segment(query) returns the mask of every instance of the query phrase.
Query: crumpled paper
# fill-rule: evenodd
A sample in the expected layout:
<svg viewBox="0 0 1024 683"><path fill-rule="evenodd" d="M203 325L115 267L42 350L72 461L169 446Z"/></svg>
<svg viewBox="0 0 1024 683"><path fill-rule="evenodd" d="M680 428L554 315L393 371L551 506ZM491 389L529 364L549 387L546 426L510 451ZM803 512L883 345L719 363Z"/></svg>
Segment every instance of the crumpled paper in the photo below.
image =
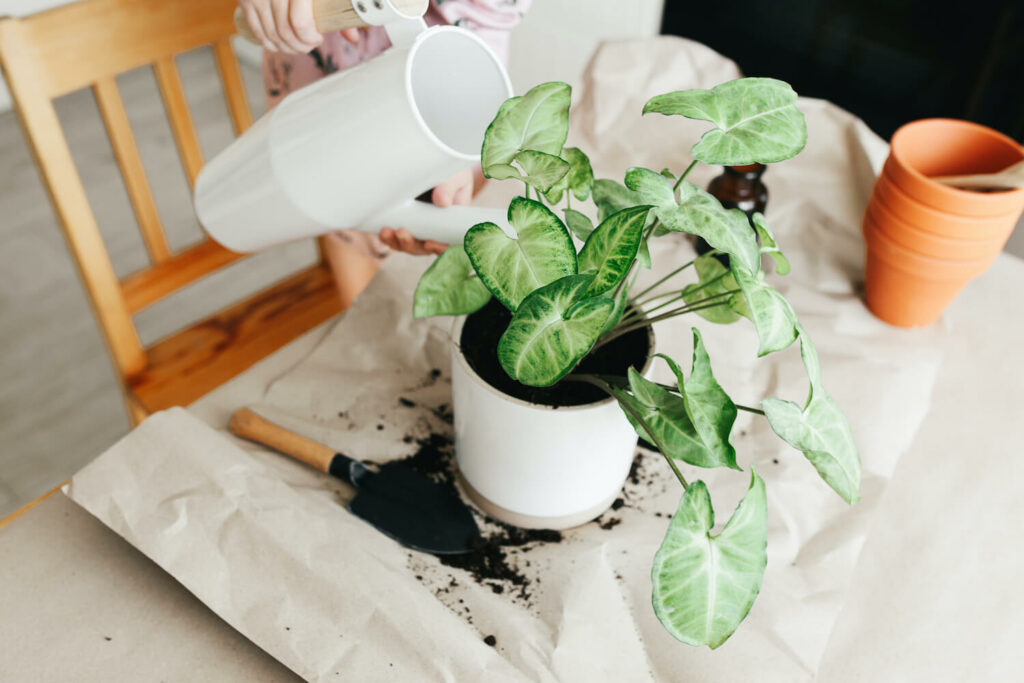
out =
<svg viewBox="0 0 1024 683"><path fill-rule="evenodd" d="M795 681L813 679L843 601L869 523L896 464L926 414L939 362L941 327L909 332L888 327L871 316L858 297L864 262L859 219L887 147L856 118L825 102L803 99L799 105L808 117L809 143L801 157L768 169L769 219L794 272L771 280L789 298L819 348L826 387L849 417L863 460L862 502L849 508L824 484L804 458L776 438L763 418L742 413L733 434L740 466L756 469L768 485L769 559L762 591L745 623L716 652L681 645L663 631L650 606L650 565L681 491L659 455L643 453L618 509L564 535L560 543L533 542L508 556L529 586L482 581L433 557L405 550L347 513L341 504L352 493L342 485L279 456L220 434L180 409L156 415L73 478L68 495L158 563L231 625L307 680L421 680L623 681L720 680ZM387 262L375 282L308 358L272 384L254 408L266 417L355 457L380 461L409 455L430 435L449 436L448 319L414 321L410 315L413 286L428 261L398 255ZM598 176L618 179L632 165L681 170L706 124L673 117L639 116L647 97L670 90L713 85L736 75L735 66L703 45L665 37L604 45L594 57L573 113L572 139L592 157ZM797 348L757 360L757 335L746 320L725 328L685 317L656 326L657 347L689 367L692 324L701 329L718 379L737 402L753 405L767 395L802 401L808 388ZM708 482L720 524L727 520L749 481L746 474L686 468L687 477ZM675 235L655 241L648 282L694 256L686 240ZM498 206L516 189L505 184L487 190L482 201ZM704 168L693 175L700 186L718 171ZM668 368L658 367L658 379L669 380Z"/></svg>

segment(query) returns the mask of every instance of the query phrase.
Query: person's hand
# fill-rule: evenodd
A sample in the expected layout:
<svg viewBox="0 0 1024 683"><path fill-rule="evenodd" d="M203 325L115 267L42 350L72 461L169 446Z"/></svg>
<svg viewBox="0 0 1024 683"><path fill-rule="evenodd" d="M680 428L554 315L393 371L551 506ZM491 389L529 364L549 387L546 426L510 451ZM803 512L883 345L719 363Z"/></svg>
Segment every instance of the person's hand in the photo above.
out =
<svg viewBox="0 0 1024 683"><path fill-rule="evenodd" d="M431 200L436 206L443 207L469 204L473 196L474 182L474 174L472 169L467 169L435 187L432 193ZM449 245L431 240L419 240L415 238L405 229L395 230L391 228L383 228L380 233L380 238L383 243L393 249L415 255L441 254Z"/></svg>
<svg viewBox="0 0 1024 683"><path fill-rule="evenodd" d="M322 43L323 38L316 29L311 0L239 0L239 4L253 33L267 50L284 52L290 54L306 54Z"/></svg>

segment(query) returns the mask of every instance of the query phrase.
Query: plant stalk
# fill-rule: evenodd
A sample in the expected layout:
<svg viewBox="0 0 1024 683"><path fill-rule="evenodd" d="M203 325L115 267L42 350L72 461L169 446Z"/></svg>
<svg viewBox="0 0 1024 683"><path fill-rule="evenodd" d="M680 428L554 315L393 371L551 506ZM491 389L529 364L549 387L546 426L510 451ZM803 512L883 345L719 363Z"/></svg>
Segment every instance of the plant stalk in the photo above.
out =
<svg viewBox="0 0 1024 683"><path fill-rule="evenodd" d="M690 164L684 172L678 179L673 187L673 191L677 192L682 183L697 164L698 162L695 158Z"/></svg>
<svg viewBox="0 0 1024 683"><path fill-rule="evenodd" d="M640 292L632 298L637 299L643 296L673 277L684 271L695 263L696 259L694 259L677 268Z"/></svg>

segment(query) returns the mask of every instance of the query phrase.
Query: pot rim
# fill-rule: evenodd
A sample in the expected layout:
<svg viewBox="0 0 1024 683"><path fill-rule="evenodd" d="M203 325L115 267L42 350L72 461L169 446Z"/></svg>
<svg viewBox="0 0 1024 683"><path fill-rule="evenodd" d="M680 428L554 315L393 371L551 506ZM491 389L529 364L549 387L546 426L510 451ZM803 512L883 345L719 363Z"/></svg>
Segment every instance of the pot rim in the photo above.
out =
<svg viewBox="0 0 1024 683"><path fill-rule="evenodd" d="M951 261L917 253L903 246L884 233L870 214L866 214L862 222L862 231L867 249L870 253L884 261L891 267L919 278L938 281L949 281L964 277L973 277L985 271L998 256L999 252L989 257L967 261ZM938 275L937 271L942 272L950 275Z"/></svg>
<svg viewBox="0 0 1024 683"><path fill-rule="evenodd" d="M866 215L870 216L878 228L889 234L882 225L884 219L897 225L900 231L908 234L922 242L948 249L954 250L958 248L981 248L996 245L1001 249L1007 235L999 235L977 239L961 239L943 235L939 235L920 228L901 216L880 197L868 204ZM944 260L957 261L961 260L927 254L921 254L929 257ZM962 259L968 261L978 259Z"/></svg>
<svg viewBox="0 0 1024 683"><path fill-rule="evenodd" d="M470 365L462 351L461 344L456 340L460 338L464 324L468 316L458 316L453 323L449 339L451 344L457 352L456 356L464 371L475 381L493 394L511 403L536 410L556 411L571 411L591 409L606 405L617 400L610 396L596 402L571 406L555 406L532 403L509 395L497 389L481 378ZM652 327L646 327L649 348L648 355L640 374L645 376L654 361L656 339Z"/></svg>
<svg viewBox="0 0 1024 683"><path fill-rule="evenodd" d="M940 183L918 171L905 157L901 136L905 137L912 129L930 127L941 125L950 125L970 130L979 135L995 139L1017 151L1020 158L1024 160L1024 150L1017 141L1002 133L986 126L972 122L950 118L937 117L916 120L904 124L894 132L890 142L890 159L915 182L927 187L929 191L945 199L956 201L968 200L971 204L989 207L1000 204L1008 197L1018 197L1024 193L1024 188L1012 189L992 195L957 188ZM906 193L913 195L909 188Z"/></svg>
<svg viewBox="0 0 1024 683"><path fill-rule="evenodd" d="M920 212L930 220L941 221L964 226L968 228L980 226L1001 225L1016 214L1010 211L1000 214L977 216L966 215L938 209L924 203L919 199L913 196L900 186L891 175L891 171L887 167L883 167L874 187L878 189L879 198L886 203L890 202L883 195L894 197L910 206L912 211Z"/></svg>

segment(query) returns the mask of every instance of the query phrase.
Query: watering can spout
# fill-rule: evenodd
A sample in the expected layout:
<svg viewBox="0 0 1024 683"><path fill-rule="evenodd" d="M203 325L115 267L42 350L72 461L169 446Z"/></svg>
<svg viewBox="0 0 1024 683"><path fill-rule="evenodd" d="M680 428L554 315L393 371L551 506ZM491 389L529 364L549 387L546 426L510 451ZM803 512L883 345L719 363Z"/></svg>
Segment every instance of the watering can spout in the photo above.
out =
<svg viewBox="0 0 1024 683"><path fill-rule="evenodd" d="M447 26L426 29L413 4L426 5L425 0L332 0L317 0L314 8L343 3L362 22L374 12L392 19L385 25L395 45L367 63L330 75L289 95L203 168L196 182L194 202L200 224L214 240L233 251L252 252L281 243L352 228L375 232L382 227L406 228L418 238L457 244L472 225L487 221L505 225L502 213L470 207L440 208L408 201L479 161L483 135L500 106L511 96L511 85L500 59L476 36L460 28Z"/></svg>

